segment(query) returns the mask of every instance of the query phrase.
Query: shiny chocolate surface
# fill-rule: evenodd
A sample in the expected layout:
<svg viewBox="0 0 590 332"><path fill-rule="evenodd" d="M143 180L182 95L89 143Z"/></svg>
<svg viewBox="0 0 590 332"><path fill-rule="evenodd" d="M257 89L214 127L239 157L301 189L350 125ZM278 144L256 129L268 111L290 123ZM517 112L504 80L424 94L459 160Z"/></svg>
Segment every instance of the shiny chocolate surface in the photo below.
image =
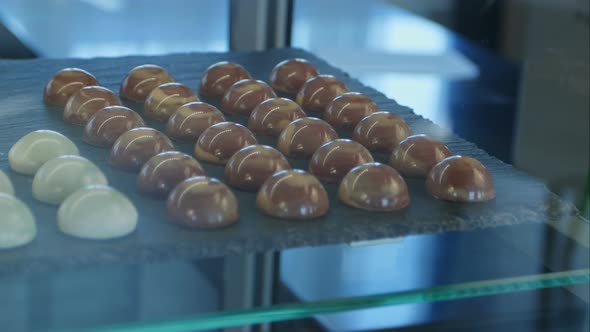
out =
<svg viewBox="0 0 590 332"><path fill-rule="evenodd" d="M367 149L357 142L347 139L336 139L321 146L313 155L309 164L309 171L321 180L328 182L338 182L353 168L359 165L367 163L374 162L372 155Z"/></svg>
<svg viewBox="0 0 590 332"><path fill-rule="evenodd" d="M95 112L88 120L84 129L83 136L83 140L89 144L102 147L111 147L119 137L125 132L134 128L144 127L145 123L139 114L128 108L123 106L110 106Z"/></svg>
<svg viewBox="0 0 590 332"><path fill-rule="evenodd" d="M250 145L236 152L228 161L225 168L225 182L229 185L240 189L256 191L261 187L265 180L277 172L286 169L290 169L290 166L286 158L277 150L271 147L263 145Z"/></svg>
<svg viewBox="0 0 590 332"><path fill-rule="evenodd" d="M256 205L259 210L268 215L279 218L290 219L310 219L320 217L324 215L328 212L330 207L328 195L325 189L318 179L312 175L302 170L285 170L276 173L266 180L260 189L257 195Z"/></svg>
<svg viewBox="0 0 590 332"><path fill-rule="evenodd" d="M178 151L167 151L158 154L149 159L142 167L137 180L137 188L142 193L162 198L167 196L172 189L181 182L188 178L196 176L202 176L206 174L199 162L189 155Z"/></svg>
<svg viewBox="0 0 590 332"><path fill-rule="evenodd" d="M376 103L368 97L366 95L355 92L347 92L333 99L328 105L324 114L324 120L331 124L335 128L352 129L367 115L380 111L380 110Z"/></svg>
<svg viewBox="0 0 590 332"><path fill-rule="evenodd" d="M276 98L277 96L273 89L263 81L251 79L247 79L236 82L232 85L223 97L221 105L222 111L232 114L237 114L249 116L257 105L270 98Z"/></svg>
<svg viewBox="0 0 590 332"><path fill-rule="evenodd" d="M319 72L315 66L305 59L299 58L294 58L292 59L284 60L276 65L271 72L269 79L270 84L275 90L291 94L296 94L308 79L319 75Z"/></svg>
<svg viewBox="0 0 590 332"><path fill-rule="evenodd" d="M168 83L161 85L151 91L144 103L144 112L145 116L159 121L167 121L170 116L181 106L187 103L199 101L199 99L195 93L188 87L179 83Z"/></svg>
<svg viewBox="0 0 590 332"><path fill-rule="evenodd" d="M176 186L172 191L168 197L167 204L167 213L170 219L173 223L192 228L198 228L207 229L223 227L237 223L239 219L238 201L235 195L227 186L217 179L203 176L197 176L185 180Z"/></svg>
<svg viewBox="0 0 590 332"><path fill-rule="evenodd" d="M71 96L64 109L63 118L66 122L77 125L84 126L92 115L97 111L105 107L116 105L121 105L121 100L111 90L98 86L89 86L81 89Z"/></svg>
<svg viewBox="0 0 590 332"><path fill-rule="evenodd" d="M142 127L129 130L121 135L112 146L109 161L112 166L129 171L139 171L144 164L152 157L162 152L174 150L174 146L168 137L159 131L152 128Z"/></svg>
<svg viewBox="0 0 590 332"><path fill-rule="evenodd" d="M391 152L400 142L411 134L411 129L401 117L395 114L388 112L377 112L369 115L361 120L356 126L353 131L352 139L360 143L371 151L384 152Z"/></svg>
<svg viewBox="0 0 590 332"><path fill-rule="evenodd" d="M465 156L452 156L442 160L432 168L426 179L426 187L428 192L438 199L457 202L482 202L494 199L496 195L492 176L486 168L477 160L473 158Z"/></svg>
<svg viewBox="0 0 590 332"><path fill-rule="evenodd" d="M283 98L271 98L259 104L250 115L248 123L248 128L258 134L273 136L278 136L285 127L294 120L307 116L305 113L297 103L289 99Z"/></svg>
<svg viewBox="0 0 590 332"><path fill-rule="evenodd" d="M342 81L331 75L320 75L307 80L303 86L297 94L296 101L305 111L318 112L324 112L328 104L336 97L348 91L347 86Z"/></svg>
<svg viewBox="0 0 590 332"><path fill-rule="evenodd" d="M232 157L234 153L247 146L257 144L257 140L250 130L239 124L232 122L220 122L206 129L199 137L195 146L195 155L197 159L211 163L224 164Z"/></svg>
<svg viewBox="0 0 590 332"><path fill-rule="evenodd" d="M353 207L370 211L392 211L402 209L409 205L410 199L406 182L396 170L387 165L379 163L366 163L358 166L352 169L341 181L338 192L339 197L342 202Z"/></svg>
<svg viewBox="0 0 590 332"><path fill-rule="evenodd" d="M338 135L334 129L326 122L320 119L311 117L303 117L292 122L283 130L279 136L277 146L278 150L288 157L299 158L310 158L318 148L329 141L336 139Z"/></svg>
<svg viewBox="0 0 590 332"><path fill-rule="evenodd" d="M97 79L91 74L83 69L75 68L66 68L59 71L49 80L44 89L44 94L43 94L45 103L56 106L65 106L69 98L83 87L100 85Z"/></svg>
<svg viewBox="0 0 590 332"><path fill-rule="evenodd" d="M390 165L405 176L412 177L426 177L432 167L442 160L452 155L452 153L445 144L431 137L421 134L410 136L401 141L399 145L395 148L390 157Z"/></svg>
<svg viewBox="0 0 590 332"><path fill-rule="evenodd" d="M234 83L244 79L250 79L252 78L249 72L239 64L225 61L219 62L212 65L207 68L200 81L199 91L202 96L217 97L222 97Z"/></svg>
<svg viewBox="0 0 590 332"><path fill-rule="evenodd" d="M149 64L141 65L134 68L126 75L121 84L119 94L123 98L138 102L144 102L152 90L163 84L174 82L174 78L163 68L157 65Z"/></svg>
<svg viewBox="0 0 590 332"><path fill-rule="evenodd" d="M192 102L181 106L172 114L168 120L166 128L166 134L172 139L180 141L195 141L201 135L204 130L213 125L225 121L223 114L215 106L202 102Z"/></svg>

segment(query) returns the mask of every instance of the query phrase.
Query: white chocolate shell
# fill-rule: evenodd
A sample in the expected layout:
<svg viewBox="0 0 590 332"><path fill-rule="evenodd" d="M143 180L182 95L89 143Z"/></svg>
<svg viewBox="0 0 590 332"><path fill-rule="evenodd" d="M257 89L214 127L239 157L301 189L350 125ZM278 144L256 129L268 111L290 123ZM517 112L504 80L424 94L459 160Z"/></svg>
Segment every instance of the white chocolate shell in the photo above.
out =
<svg viewBox="0 0 590 332"><path fill-rule="evenodd" d="M0 170L0 193L6 193L4 194L14 195L14 188L12 184L10 179L8 177L4 172Z"/></svg>
<svg viewBox="0 0 590 332"><path fill-rule="evenodd" d="M11 168L15 172L27 175L34 175L43 164L49 160L62 155L79 155L79 150L73 142L65 136L57 132L49 130L37 130L26 135L19 139L9 150L8 157Z"/></svg>
<svg viewBox="0 0 590 332"><path fill-rule="evenodd" d="M34 217L30 210L22 201L11 195L4 193L0 193L0 249L6 249L24 245L32 241L36 235L36 226Z"/></svg>

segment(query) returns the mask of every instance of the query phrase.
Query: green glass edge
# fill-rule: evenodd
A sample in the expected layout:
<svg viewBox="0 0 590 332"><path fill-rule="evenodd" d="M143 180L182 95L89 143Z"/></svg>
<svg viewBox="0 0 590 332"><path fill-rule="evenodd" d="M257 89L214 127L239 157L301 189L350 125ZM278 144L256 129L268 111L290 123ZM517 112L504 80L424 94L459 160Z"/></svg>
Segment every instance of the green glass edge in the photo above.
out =
<svg viewBox="0 0 590 332"><path fill-rule="evenodd" d="M581 284L590 282L590 268L570 271L528 276L472 282L401 292L321 301L306 303L295 303L276 305L268 307L214 313L173 320L150 322L93 328L84 331L139 331L143 332L162 331L189 331L230 327L304 318L322 314L411 303L418 303L444 301L507 293Z"/></svg>

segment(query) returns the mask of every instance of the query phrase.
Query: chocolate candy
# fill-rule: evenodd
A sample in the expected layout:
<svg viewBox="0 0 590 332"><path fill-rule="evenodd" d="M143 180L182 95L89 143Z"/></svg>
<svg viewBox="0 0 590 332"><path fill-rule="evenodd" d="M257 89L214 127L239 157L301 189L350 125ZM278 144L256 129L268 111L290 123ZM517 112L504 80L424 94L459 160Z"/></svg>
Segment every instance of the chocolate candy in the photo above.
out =
<svg viewBox="0 0 590 332"><path fill-rule="evenodd" d="M116 105L122 105L120 100L111 90L98 86L89 86L81 89L74 94L68 101L64 109L63 120L72 124L84 126L92 115L97 111L105 107Z"/></svg>
<svg viewBox="0 0 590 332"><path fill-rule="evenodd" d="M109 162L114 167L129 171L137 171L152 157L162 152L174 150L174 146L167 136L159 131L152 128L141 127L132 129L122 134L115 142L111 149Z"/></svg>
<svg viewBox="0 0 590 332"><path fill-rule="evenodd" d="M14 195L14 188L10 179L1 169L0 171L0 193L8 194L10 195Z"/></svg>
<svg viewBox="0 0 590 332"><path fill-rule="evenodd" d="M306 115L298 104L289 99L283 98L272 98L264 101L257 106L250 115L248 123L248 128L254 132L259 134L273 136L278 136L285 127L294 120L307 116Z"/></svg>
<svg viewBox="0 0 590 332"><path fill-rule="evenodd" d="M123 106L110 106L97 111L88 119L83 134L83 140L89 144L102 147L111 147L119 137L125 132L131 129L146 126L140 115L128 108Z"/></svg>
<svg viewBox="0 0 590 332"><path fill-rule="evenodd" d="M118 238L132 233L135 229L137 224L138 216L137 210L131 201L124 195L118 191L108 186L87 186L76 191L67 197L60 206L58 210L57 217L58 227L64 233L76 237L86 239L100 240Z"/></svg>
<svg viewBox="0 0 590 332"><path fill-rule="evenodd" d="M358 166L352 169L342 180L340 184L338 194L341 201L348 205L353 207L370 211L392 211L404 208L409 204L410 200L407 186L404 180L396 170L389 166L379 163L366 163Z"/></svg>
<svg viewBox="0 0 590 332"><path fill-rule="evenodd" d="M11 169L16 172L27 175L34 175L41 166L49 160L62 155L79 155L79 151L75 144L69 139L63 135L57 132L49 130L37 130L26 135L19 139L10 149L8 153L8 158Z"/></svg>
<svg viewBox="0 0 590 332"><path fill-rule="evenodd" d="M285 92L285 93L296 94L308 79L319 75L318 70L311 63L304 59L298 58L285 60L277 64L273 69L270 75L269 81L271 85L275 90Z"/></svg>
<svg viewBox="0 0 590 332"><path fill-rule="evenodd" d="M202 102L192 102L181 106L176 110L168 120L166 128L166 133L170 138L181 141L195 141L205 129L217 123L224 122L225 119L222 113L215 107L209 104Z"/></svg>
<svg viewBox="0 0 590 332"><path fill-rule="evenodd" d="M171 190L177 185L184 180L191 177L205 175L205 172L197 160L186 154L178 151L167 151L156 155L149 159L142 167L138 177L137 187L140 192L157 197L166 197Z"/></svg>
<svg viewBox="0 0 590 332"><path fill-rule="evenodd" d="M251 79L246 79L237 82L232 85L223 97L221 107L223 111L227 113L245 115L249 116L257 105L270 98L275 98L277 97L273 89L263 81Z"/></svg>
<svg viewBox="0 0 590 332"><path fill-rule="evenodd" d="M163 84L173 82L176 80L163 68L159 66L150 64L144 64L146 65L141 65L134 68L126 75L121 84L119 93L121 97L138 102L144 102L147 97L152 90Z"/></svg>
<svg viewBox="0 0 590 332"><path fill-rule="evenodd" d="M400 116L387 112L377 112L369 115L362 119L356 126L353 131L352 139L360 143L371 151L382 152L391 152L400 142L411 134L411 130L404 120Z"/></svg>
<svg viewBox="0 0 590 332"><path fill-rule="evenodd" d="M352 129L366 116L372 113L381 111L375 102L365 95L355 92L347 92L333 99L328 105L324 114L324 120L331 124L335 128Z"/></svg>
<svg viewBox="0 0 590 332"><path fill-rule="evenodd" d="M220 122L206 129L198 138L195 148L195 155L197 159L208 162L218 164L225 164L231 157L234 153L247 146L257 144L257 140L250 130L239 124L231 122Z"/></svg>
<svg viewBox="0 0 590 332"><path fill-rule="evenodd" d="M313 175L301 170L284 170L274 174L264 182L257 195L256 204L259 210L268 215L279 218L292 219L310 219L320 217L326 214L329 209L329 199L326 191L322 184Z"/></svg>
<svg viewBox="0 0 590 332"><path fill-rule="evenodd" d="M457 202L481 202L490 200L495 198L495 192L493 178L486 168L477 160L466 156L452 156L442 160L432 168L426 179L426 187L428 192L438 199Z"/></svg>
<svg viewBox="0 0 590 332"><path fill-rule="evenodd" d="M288 157L301 158L306 158L311 157L316 150L322 145L327 142L339 138L334 129L326 121L311 117L303 117L292 122L283 130L279 136L277 146L278 150Z"/></svg>
<svg viewBox="0 0 590 332"><path fill-rule="evenodd" d="M4 193L0 193L0 249L7 249L22 246L30 242L35 238L37 231L34 217L29 208L20 200L14 196Z"/></svg>
<svg viewBox="0 0 590 332"><path fill-rule="evenodd" d="M265 180L275 173L282 170L290 169L289 163L283 155L278 151L271 147L263 145L250 145L236 152L228 161L225 168L225 182L231 186L245 190L257 190L261 187Z"/></svg>
<svg viewBox="0 0 590 332"><path fill-rule="evenodd" d="M150 118L161 121L167 121L170 116L181 106L187 103L199 101L199 99L193 91L185 85L178 83L166 83L152 90L145 101L144 106L144 115Z"/></svg>
<svg viewBox="0 0 590 332"><path fill-rule="evenodd" d="M348 91L347 87L344 83L333 76L329 75L320 75L307 80L296 96L296 101L305 111L320 112L324 112L328 104L336 97Z"/></svg>
<svg viewBox="0 0 590 332"><path fill-rule="evenodd" d="M220 97L224 95L234 83L244 79L250 79L252 78L248 71L238 64L225 61L214 64L208 67L202 77L200 83L199 91L202 96L216 97Z"/></svg>
<svg viewBox="0 0 590 332"><path fill-rule="evenodd" d="M66 68L57 72L47 83L44 90L44 100L46 104L57 106L65 106L68 100L71 96L82 88L88 86L95 86L100 84L93 75L84 70L77 68Z"/></svg>
<svg viewBox="0 0 590 332"><path fill-rule="evenodd" d="M431 137L422 134L408 137L400 142L391 155L389 164L405 176L412 177L426 177L432 167L442 160L452 155L452 153L445 144Z"/></svg>
<svg viewBox="0 0 590 332"><path fill-rule="evenodd" d="M197 176L185 180L175 187L168 197L167 204L167 213L173 223L192 228L198 228L207 229L223 227L237 223L239 219L238 201L232 191L224 184L217 179L203 176Z"/></svg>
<svg viewBox="0 0 590 332"><path fill-rule="evenodd" d="M336 139L321 146L313 155L310 162L309 167L310 172L322 180L328 182L338 182L353 168L359 165L372 162L374 161L370 152L360 144L354 141L346 139Z"/></svg>
<svg viewBox="0 0 590 332"><path fill-rule="evenodd" d="M88 160L82 157L73 155L66 155L54 158L45 163L36 173L33 180L32 187L33 197L42 202L50 204L60 204L64 199L77 190L83 187L93 185L108 185L107 179L98 167Z"/></svg>

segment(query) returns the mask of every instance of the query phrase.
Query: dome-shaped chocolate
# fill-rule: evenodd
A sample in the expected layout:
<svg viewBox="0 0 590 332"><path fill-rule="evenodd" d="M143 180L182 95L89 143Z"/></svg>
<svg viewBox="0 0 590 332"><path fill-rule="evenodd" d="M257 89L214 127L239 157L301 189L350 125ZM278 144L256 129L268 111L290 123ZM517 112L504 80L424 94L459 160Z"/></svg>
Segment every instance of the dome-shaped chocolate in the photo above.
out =
<svg viewBox="0 0 590 332"><path fill-rule="evenodd" d="M163 84L173 82L176 80L163 68L159 66L151 64L144 64L146 65L141 65L134 68L130 71L128 73L121 83L119 95L126 99L138 102L144 102L147 97L152 90Z"/></svg>
<svg viewBox="0 0 590 332"><path fill-rule="evenodd" d="M407 124L400 116L387 112L377 112L369 115L362 119L356 126L353 131L352 139L360 143L371 151L386 152L391 152L400 142L411 134L411 130Z"/></svg>
<svg viewBox="0 0 590 332"><path fill-rule="evenodd" d="M81 89L71 96L64 109L63 120L72 124L84 126L92 115L97 111L105 107L116 105L121 105L120 99L111 90L98 86L89 86Z"/></svg>
<svg viewBox="0 0 590 332"><path fill-rule="evenodd" d="M321 183L313 175L301 170L285 170L276 173L266 180L258 192L256 202L257 208L264 213L273 217L289 219L310 219L319 217L325 215L329 209L329 200L327 192Z"/></svg>
<svg viewBox="0 0 590 332"><path fill-rule="evenodd" d="M199 99L193 91L185 85L178 83L166 83L152 90L145 101L144 106L144 115L150 118L161 121L167 121L170 116L181 106L187 103L199 101Z"/></svg>
<svg viewBox="0 0 590 332"><path fill-rule="evenodd" d="M365 117L370 114L380 111L380 110L376 103L368 97L366 95L355 92L347 92L333 99L328 105L324 114L324 120L331 124L335 128L352 129Z"/></svg>
<svg viewBox="0 0 590 332"><path fill-rule="evenodd" d="M173 223L192 228L200 228L207 229L223 227L237 223L239 218L238 202L233 192L224 184L217 179L203 176L197 176L185 180L175 187L168 197L167 204L167 213Z"/></svg>
<svg viewBox="0 0 590 332"><path fill-rule="evenodd" d="M181 182L188 178L196 176L204 176L205 172L197 160L186 154L178 151L167 151L158 154L149 159L143 166L138 176L137 186L139 191L146 194L158 197L166 197L169 193L175 187Z"/></svg>
<svg viewBox="0 0 590 332"><path fill-rule="evenodd" d="M432 168L426 179L426 187L429 193L439 199L457 202L480 202L494 199L496 195L492 176L485 167L478 160L465 156L452 156L442 160Z"/></svg>
<svg viewBox="0 0 590 332"><path fill-rule="evenodd" d="M367 163L353 168L342 180L340 184L338 193L340 200L346 204L356 208L372 211L392 211L401 209L407 206L410 201L407 185L404 180L397 171L390 166L378 163Z"/></svg>
<svg viewBox="0 0 590 332"><path fill-rule="evenodd" d="M452 155L452 153L445 144L431 137L421 134L407 137L406 139L402 140L392 153L390 159L390 165L405 176L412 177L426 177L430 170L440 161Z"/></svg>
<svg viewBox="0 0 590 332"><path fill-rule="evenodd" d="M223 111L227 113L244 115L249 116L257 105L270 98L275 98L277 97L273 89L263 81L251 79L247 79L236 82L232 85L223 97L221 107Z"/></svg>
<svg viewBox="0 0 590 332"><path fill-rule="evenodd" d="M347 87L343 82L331 75L320 75L307 80L296 96L296 101L305 111L320 112L324 112L328 104L336 97L348 91Z"/></svg>
<svg viewBox="0 0 590 332"><path fill-rule="evenodd" d="M66 68L57 72L47 83L44 90L44 100L46 104L57 106L65 106L69 98L83 87L100 85L96 78L93 75L82 69L76 68Z"/></svg>
<svg viewBox="0 0 590 332"><path fill-rule="evenodd" d="M125 132L131 129L146 126L140 115L128 108L123 106L109 106L95 112L88 120L84 129L83 139L86 143L97 146L106 147L111 147L119 137Z"/></svg>
<svg viewBox="0 0 590 332"><path fill-rule="evenodd" d="M109 161L112 166L129 171L139 171L142 166L152 157L162 152L174 150L174 146L167 136L156 129L143 127L129 130L121 135L112 146Z"/></svg>
<svg viewBox="0 0 590 332"><path fill-rule="evenodd" d="M277 172L286 169L290 169L290 166L286 158L277 150L271 147L263 145L250 145L238 151L230 158L225 167L225 181L228 185L245 190L257 190L261 187L265 180Z"/></svg>
<svg viewBox="0 0 590 332"><path fill-rule="evenodd" d="M8 152L8 159L11 169L15 172L27 175L34 175L43 164L54 158L64 155L79 155L79 151L75 144L68 138L62 134L51 130L36 130L22 137L12 146Z"/></svg>
<svg viewBox="0 0 590 332"><path fill-rule="evenodd" d="M202 102L192 102L181 106L174 112L168 120L166 128L166 133L170 138L181 141L189 141L194 142L204 130L213 125L225 121L223 114L215 106Z"/></svg>
<svg viewBox="0 0 590 332"><path fill-rule="evenodd" d="M240 65L232 62L223 61L214 64L208 67L202 77L200 83L199 91L202 96L215 97L220 97L224 95L234 83L244 79L250 79L252 78L249 72Z"/></svg>
<svg viewBox="0 0 590 332"><path fill-rule="evenodd" d="M248 123L248 128L254 132L259 134L273 136L278 136L285 127L294 120L307 116L305 113L297 103L289 99L283 98L271 98L259 104L250 115Z"/></svg>
<svg viewBox="0 0 590 332"><path fill-rule="evenodd" d="M195 148L195 155L197 159L211 163L224 164L229 160L234 153L247 146L257 144L257 140L250 130L239 124L232 122L220 122L206 129L198 138Z"/></svg>
<svg viewBox="0 0 590 332"><path fill-rule="evenodd" d="M319 75L319 73L315 66L305 59L297 58L285 60L276 65L271 72L269 80L270 84L275 90L287 93L294 94L298 92L308 79Z"/></svg>
<svg viewBox="0 0 590 332"><path fill-rule="evenodd" d="M338 136L334 129L325 121L311 117L303 117L292 122L283 130L279 136L277 146L278 150L288 157L301 158L310 158L318 148L325 143L338 138Z"/></svg>
<svg viewBox="0 0 590 332"><path fill-rule="evenodd" d="M365 147L354 141L346 139L336 139L321 146L313 155L310 161L309 168L310 172L323 181L332 182L338 182L353 168L359 165L367 163L374 162L372 155Z"/></svg>

